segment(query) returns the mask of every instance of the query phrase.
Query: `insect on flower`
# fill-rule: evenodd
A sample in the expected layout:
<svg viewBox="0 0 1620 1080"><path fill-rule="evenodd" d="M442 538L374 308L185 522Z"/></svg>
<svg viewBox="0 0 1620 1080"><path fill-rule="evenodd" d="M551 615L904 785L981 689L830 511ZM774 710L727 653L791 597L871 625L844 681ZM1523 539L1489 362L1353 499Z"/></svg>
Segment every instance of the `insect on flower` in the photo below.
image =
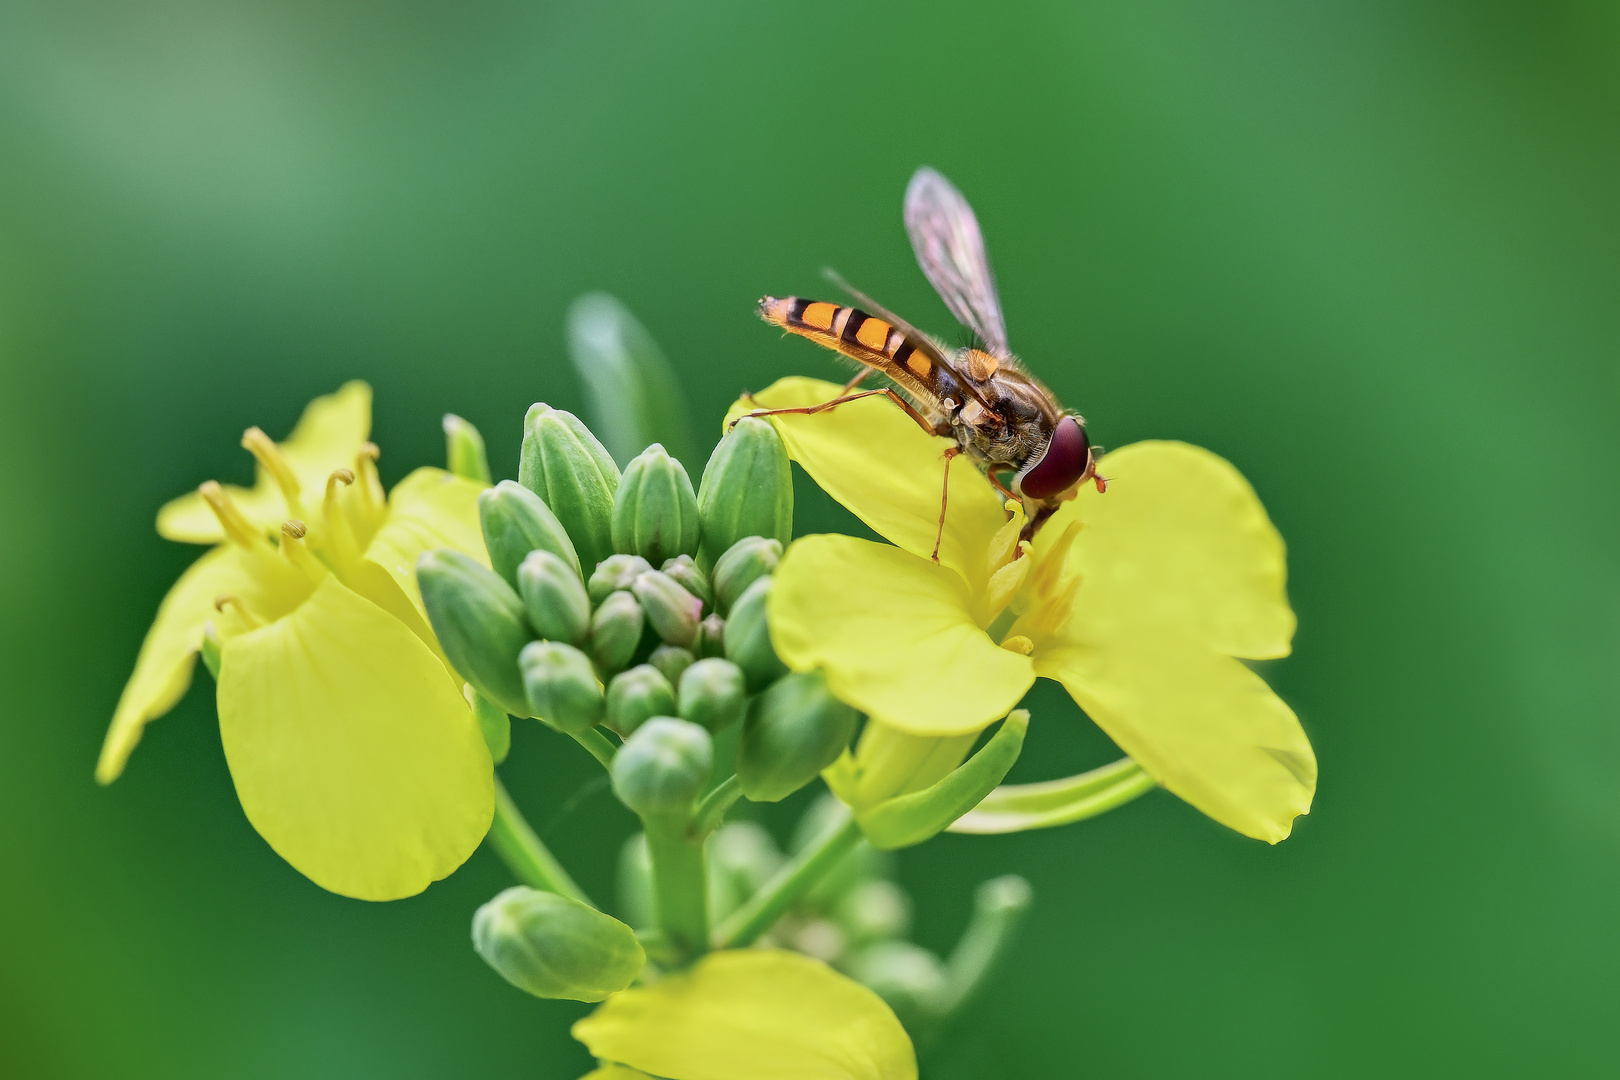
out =
<svg viewBox="0 0 1620 1080"><path fill-rule="evenodd" d="M924 333L837 278L832 279L875 314L852 307L794 297L762 297L758 308L763 320L836 351L864 365L839 396L818 405L786 410L758 410L754 415L821 412L866 396L887 395L928 433L956 440L945 452L946 481L941 496L940 537L946 513L950 459L965 453L1004 495L1024 502L1027 540L1088 479L1105 490L1081 416L1064 411L1047 388L1027 372L1008 347L1005 324L978 222L965 197L939 173L925 166L913 175L904 198L904 222L920 267L955 317L975 334L976 344L955 350ZM875 371L899 387L856 391L856 387ZM1010 485L1002 480L1000 473L1011 473Z"/></svg>

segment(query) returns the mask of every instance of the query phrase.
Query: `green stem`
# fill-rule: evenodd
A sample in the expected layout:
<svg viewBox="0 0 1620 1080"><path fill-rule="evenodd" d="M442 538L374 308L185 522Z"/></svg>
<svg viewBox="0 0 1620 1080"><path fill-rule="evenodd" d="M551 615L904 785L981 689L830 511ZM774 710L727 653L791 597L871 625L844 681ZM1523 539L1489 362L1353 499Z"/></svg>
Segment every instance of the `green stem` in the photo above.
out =
<svg viewBox="0 0 1620 1080"><path fill-rule="evenodd" d="M689 818L685 814L648 815L642 818L652 864L655 905L660 929L684 960L694 959L706 950L708 942L707 885L703 838L692 838L688 831Z"/></svg>
<svg viewBox="0 0 1620 1080"><path fill-rule="evenodd" d="M603 767L610 769L617 748L596 728L590 728L578 733L570 733L575 740L596 758Z"/></svg>
<svg viewBox="0 0 1620 1080"><path fill-rule="evenodd" d="M519 880L534 888L555 893L588 904L592 903L528 824L498 777L494 778L495 810L488 838L492 846Z"/></svg>
<svg viewBox="0 0 1620 1080"><path fill-rule="evenodd" d="M767 930L830 869L838 863L862 838L862 833L852 815L839 826L830 829L787 864L747 902L733 913L715 932L712 943L715 948L739 948L748 946Z"/></svg>
<svg viewBox="0 0 1620 1080"><path fill-rule="evenodd" d="M700 841L721 824L725 815L742 795L740 780L734 773L719 784L702 799L695 812L689 830L689 834Z"/></svg>
<svg viewBox="0 0 1620 1080"><path fill-rule="evenodd" d="M1016 874L983 883L977 892L974 916L948 961L945 991L939 1006L941 1020L947 1019L969 999L985 980L1008 947L1031 899L1030 885Z"/></svg>

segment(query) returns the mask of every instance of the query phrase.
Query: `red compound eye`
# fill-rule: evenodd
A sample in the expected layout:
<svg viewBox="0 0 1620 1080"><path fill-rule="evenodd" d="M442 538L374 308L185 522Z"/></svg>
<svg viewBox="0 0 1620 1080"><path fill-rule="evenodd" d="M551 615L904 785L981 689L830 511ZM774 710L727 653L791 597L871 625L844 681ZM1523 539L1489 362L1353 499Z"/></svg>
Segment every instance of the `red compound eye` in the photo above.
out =
<svg viewBox="0 0 1620 1080"><path fill-rule="evenodd" d="M1069 489L1083 478L1090 467L1090 444L1084 429L1075 417L1064 417L1058 424L1044 453L1032 461L1015 479L1015 488L1020 494L1035 499L1047 499Z"/></svg>

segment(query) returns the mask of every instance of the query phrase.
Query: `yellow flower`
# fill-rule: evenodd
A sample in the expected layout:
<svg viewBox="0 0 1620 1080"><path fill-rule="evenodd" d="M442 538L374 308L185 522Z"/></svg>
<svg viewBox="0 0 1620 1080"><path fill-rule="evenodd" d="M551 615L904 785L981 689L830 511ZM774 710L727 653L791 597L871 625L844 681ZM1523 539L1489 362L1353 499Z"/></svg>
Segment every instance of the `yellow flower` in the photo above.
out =
<svg viewBox="0 0 1620 1080"><path fill-rule="evenodd" d="M239 798L250 822L282 857L322 887L345 895L382 901L415 894L463 863L487 832L493 812L493 774L488 749L422 611L412 569L420 552L446 545L485 560L476 507L479 486L436 469L418 469L384 497L370 442L370 388L356 381L310 404L288 441L278 445L254 427L242 442L258 460L258 481L251 491L210 483L160 510L158 531L167 538L217 545L184 572L163 601L113 716L95 774L105 784L119 777L147 722L166 713L184 693L206 638L219 650L218 712L223 746Z"/></svg>
<svg viewBox="0 0 1620 1080"><path fill-rule="evenodd" d="M605 1065L582 1080L626 1080L647 1074L679 1080L916 1080L917 1068L912 1043L892 1011L875 993L808 956L777 950L751 949L710 953L688 971L615 994L573 1028L573 1034Z"/></svg>
<svg viewBox="0 0 1620 1080"><path fill-rule="evenodd" d="M805 537L793 543L776 572L768 609L772 638L783 661L795 671L823 669L834 692L898 734L945 740L947 772L979 731L1014 708L1038 676L1055 679L1111 738L1159 783L1226 826L1273 844L1289 835L1293 818L1309 811L1317 776L1314 754L1293 712L1241 660L1287 656L1295 621L1285 595L1285 547L1251 488L1231 464L1200 448L1173 442L1139 442L1103 457L1100 472L1111 480L1106 495L1086 487L1047 522L1032 544L1018 542L1022 510L1001 500L970 463L959 457L950 464L949 500L938 564L930 560L939 519L944 440L928 436L882 399L864 399L823 414L772 416L792 456L820 486L895 546L835 534ZM836 385L791 377L731 409L731 417L757 407L788 408L829 400ZM929 782L943 773L918 748L910 754Z"/></svg>

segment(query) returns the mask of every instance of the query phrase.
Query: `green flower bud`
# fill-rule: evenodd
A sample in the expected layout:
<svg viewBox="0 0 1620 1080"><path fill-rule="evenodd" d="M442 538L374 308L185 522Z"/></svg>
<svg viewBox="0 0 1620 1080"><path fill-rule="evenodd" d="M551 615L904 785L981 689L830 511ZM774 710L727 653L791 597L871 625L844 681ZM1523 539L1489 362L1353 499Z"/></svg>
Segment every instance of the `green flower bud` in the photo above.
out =
<svg viewBox="0 0 1620 1080"><path fill-rule="evenodd" d="M517 568L529 553L536 550L548 551L560 558L576 577L580 576L578 557L566 531L547 505L533 492L512 480L505 480L479 494L478 503L485 545L495 571L516 587Z"/></svg>
<svg viewBox="0 0 1620 1080"><path fill-rule="evenodd" d="M712 610L713 606L712 588L708 578L689 555L683 554L665 562L661 568L662 572L674 579L684 588L703 603L705 611Z"/></svg>
<svg viewBox="0 0 1620 1080"><path fill-rule="evenodd" d="M717 614L711 614L704 619L700 625L698 650L703 658L723 658L725 654L724 644L725 620Z"/></svg>
<svg viewBox="0 0 1620 1080"><path fill-rule="evenodd" d="M905 941L883 941L858 951L846 960L845 967L850 975L883 998L908 1030L916 1030L918 1026L939 1018L948 995L948 981L944 965L935 953Z"/></svg>
<svg viewBox="0 0 1620 1080"><path fill-rule="evenodd" d="M625 924L576 900L521 885L506 889L477 910L471 927L476 952L510 983L537 996L595 1002L629 986L645 964L645 954L633 931Z"/></svg>
<svg viewBox="0 0 1620 1080"><path fill-rule="evenodd" d="M519 662L531 714L557 730L567 733L580 733L594 726L603 716L603 696L590 660L578 649L565 643L550 641L535 641L521 651Z"/></svg>
<svg viewBox="0 0 1620 1080"><path fill-rule="evenodd" d="M750 800L776 802L807 784L836 759L848 744L859 718L858 712L833 696L820 672L784 675L751 702L738 753L738 776L744 793Z"/></svg>
<svg viewBox="0 0 1620 1080"><path fill-rule="evenodd" d="M911 904L909 896L895 882L881 878L875 878L857 883L838 902L834 911L834 917L849 939L856 945L878 940L905 938L910 932Z"/></svg>
<svg viewBox="0 0 1620 1080"><path fill-rule="evenodd" d="M584 586L577 575L564 560L548 550L534 550L524 560L517 570L517 584L530 625L542 639L566 642L575 645L583 645L589 634L592 607Z"/></svg>
<svg viewBox="0 0 1620 1080"><path fill-rule="evenodd" d="M640 602L653 629L667 643L688 648L696 644L701 610L701 601L688 592L673 579L659 571L647 571L638 576L632 586L632 592Z"/></svg>
<svg viewBox="0 0 1620 1080"><path fill-rule="evenodd" d="M491 481L484 440L474 425L455 414L446 414L442 420L447 446L447 471L455 475L487 486Z"/></svg>
<svg viewBox="0 0 1620 1080"><path fill-rule="evenodd" d="M743 417L724 435L712 454L703 474L698 502L705 554L713 561L746 536L773 538L785 545L791 538L793 517L793 487L788 455L774 426L764 419Z"/></svg>
<svg viewBox="0 0 1620 1080"><path fill-rule="evenodd" d="M614 677L608 686L606 697L606 723L622 736L627 737L651 717L673 715L676 710L676 694L670 682L655 666L642 664L625 671Z"/></svg>
<svg viewBox="0 0 1620 1080"><path fill-rule="evenodd" d="M778 540L752 536L740 540L724 553L715 564L711 577L718 609L722 614L727 613L746 589L758 578L771 574L778 564L783 552L783 544Z"/></svg>
<svg viewBox="0 0 1620 1080"><path fill-rule="evenodd" d="M671 686L678 685L681 675L696 659L691 651L667 644L656 647L648 659L649 664L659 670L669 681Z"/></svg>
<svg viewBox="0 0 1620 1080"><path fill-rule="evenodd" d="M672 717L654 717L641 725L625 742L614 757L611 769L612 787L621 802L639 815L651 816L687 813L710 776L713 764L713 746L709 733L700 726Z"/></svg>
<svg viewBox="0 0 1620 1080"><path fill-rule="evenodd" d="M588 583L588 593L593 604L599 604L615 590L628 591L640 574L653 569L652 565L639 556L616 554L602 561L592 573Z"/></svg>
<svg viewBox="0 0 1620 1080"><path fill-rule="evenodd" d="M510 716L469 686L464 686L464 694L468 700L494 764L499 765L507 758L510 748Z"/></svg>
<svg viewBox="0 0 1620 1080"><path fill-rule="evenodd" d="M726 657L743 669L750 692L757 692L788 671L775 652L770 640L766 615L766 603L772 580L767 576L754 581L743 593L731 608L724 631L724 648Z"/></svg>
<svg viewBox="0 0 1620 1080"><path fill-rule="evenodd" d="M417 564L417 578L423 604L443 652L457 673L486 698L510 715L530 716L517 661L519 653L534 636L525 620L522 601L503 578L465 554L449 549L439 549L422 554Z"/></svg>
<svg viewBox="0 0 1620 1080"><path fill-rule="evenodd" d="M616 592L609 595L597 608L592 618L590 636L590 653L602 672L617 672L628 666L640 644L645 624L645 615L640 604L632 593Z"/></svg>
<svg viewBox="0 0 1620 1080"><path fill-rule="evenodd" d="M678 461L668 455L660 444L654 443L628 464L620 482L612 510L612 542L614 551L641 555L656 566L680 554L695 554L698 549L700 530L696 498L689 477Z"/></svg>
<svg viewBox="0 0 1620 1080"><path fill-rule="evenodd" d="M683 719L700 724L711 732L717 732L741 718L746 694L743 672L733 663L724 659L711 658L695 661L680 677L678 715Z"/></svg>
<svg viewBox="0 0 1620 1080"><path fill-rule="evenodd" d="M577 417L539 402L530 408L525 418L518 482L541 498L565 528L583 566L593 567L613 552L612 525L614 498L620 475L610 455Z"/></svg>

